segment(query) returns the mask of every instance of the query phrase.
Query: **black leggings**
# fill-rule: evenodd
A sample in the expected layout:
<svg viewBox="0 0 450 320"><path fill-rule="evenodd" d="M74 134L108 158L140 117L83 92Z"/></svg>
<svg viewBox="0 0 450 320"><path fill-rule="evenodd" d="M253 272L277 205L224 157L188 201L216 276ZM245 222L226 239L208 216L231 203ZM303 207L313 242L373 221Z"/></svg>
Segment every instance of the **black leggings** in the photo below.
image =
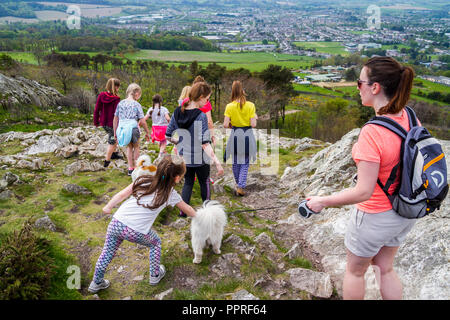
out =
<svg viewBox="0 0 450 320"><path fill-rule="evenodd" d="M210 178L209 180L210 172L210 164L206 164L199 167L186 167L186 173L184 177L185 179L184 185L182 191L182 198L185 203L189 204L195 180L195 175L196 175L200 185L201 196L203 201L210 199Z"/></svg>

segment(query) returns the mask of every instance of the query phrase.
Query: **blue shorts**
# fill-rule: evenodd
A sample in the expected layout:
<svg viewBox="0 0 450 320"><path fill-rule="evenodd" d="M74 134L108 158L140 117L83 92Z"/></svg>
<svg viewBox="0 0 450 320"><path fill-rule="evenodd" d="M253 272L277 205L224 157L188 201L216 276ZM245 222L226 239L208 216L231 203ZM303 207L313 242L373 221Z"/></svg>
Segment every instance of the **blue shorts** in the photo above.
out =
<svg viewBox="0 0 450 320"><path fill-rule="evenodd" d="M376 213L367 213L360 210L355 207L352 211L350 219L348 223L344 242L347 249L355 255L361 257L372 257L376 255L382 247L398 247L405 239L408 233L416 223L416 219L408 219L400 216L392 209L384 212Z"/></svg>

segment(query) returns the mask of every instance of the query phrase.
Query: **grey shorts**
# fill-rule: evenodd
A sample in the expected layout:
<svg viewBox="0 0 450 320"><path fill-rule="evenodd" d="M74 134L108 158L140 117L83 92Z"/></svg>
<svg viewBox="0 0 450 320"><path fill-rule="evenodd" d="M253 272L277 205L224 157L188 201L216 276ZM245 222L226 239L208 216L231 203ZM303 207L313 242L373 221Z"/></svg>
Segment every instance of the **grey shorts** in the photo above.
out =
<svg viewBox="0 0 450 320"><path fill-rule="evenodd" d="M132 130L132 135L131 140L130 142L134 144L138 142L139 142L140 134L140 132L139 127L134 127Z"/></svg>
<svg viewBox="0 0 450 320"><path fill-rule="evenodd" d="M117 144L116 143L116 141L114 137L114 131L112 127L107 126L103 126L103 129L107 132L108 136L108 141L107 139L108 144L113 145Z"/></svg>
<svg viewBox="0 0 450 320"><path fill-rule="evenodd" d="M350 221L348 223L344 243L348 250L357 256L366 258L375 256L383 246L392 247L400 246L405 239L408 233L416 223L416 219L409 219L399 216L394 210L390 210L383 212L374 214L363 212L355 207L351 213Z"/></svg>

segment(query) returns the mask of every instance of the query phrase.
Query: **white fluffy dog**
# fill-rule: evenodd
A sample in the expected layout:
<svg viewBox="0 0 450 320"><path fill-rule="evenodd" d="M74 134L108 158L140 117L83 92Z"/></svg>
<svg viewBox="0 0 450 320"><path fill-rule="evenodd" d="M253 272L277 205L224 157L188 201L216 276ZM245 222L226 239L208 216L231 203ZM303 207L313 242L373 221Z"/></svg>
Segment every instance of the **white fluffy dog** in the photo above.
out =
<svg viewBox="0 0 450 320"><path fill-rule="evenodd" d="M147 155L144 154L139 157L136 162L137 166L135 170L133 171L131 175L133 183L139 176L148 175L155 175L157 167L153 164L152 163L151 158Z"/></svg>
<svg viewBox="0 0 450 320"><path fill-rule="evenodd" d="M224 229L227 223L227 217L223 206L217 201L205 200L201 209L197 210L196 217L192 219L191 228L192 246L194 253L194 258L193 263L199 264L202 259L203 249L207 244L211 244L213 248L214 253L219 254L221 253L220 248Z"/></svg>

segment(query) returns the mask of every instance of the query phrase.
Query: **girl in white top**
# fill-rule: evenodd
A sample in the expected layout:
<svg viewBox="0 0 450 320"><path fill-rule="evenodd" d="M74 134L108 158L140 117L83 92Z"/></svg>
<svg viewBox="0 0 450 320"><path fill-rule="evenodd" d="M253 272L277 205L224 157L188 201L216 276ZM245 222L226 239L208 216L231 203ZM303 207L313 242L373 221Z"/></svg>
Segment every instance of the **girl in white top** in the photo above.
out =
<svg viewBox="0 0 450 320"><path fill-rule="evenodd" d="M174 190L174 186L181 181L186 171L186 167L182 158L178 156L165 155L158 164L155 176L141 176L133 183L115 195L102 210L106 214L110 214L113 207L127 199L119 208L114 215L108 227L104 247L96 265L93 279L88 290L93 293L110 286L110 282L104 278L105 271L123 240L126 240L150 247L149 257L150 265L150 285L157 285L165 274L165 267L160 264L161 242L160 238L151 228L158 214L168 205L176 207L192 217L196 216L194 209L183 201L178 193Z"/></svg>
<svg viewBox="0 0 450 320"><path fill-rule="evenodd" d="M167 142L165 135L170 119L169 113L168 109L161 105L163 100L160 94L155 94L152 99L153 105L148 111L144 119L146 122L151 116L152 122L152 130L151 134L152 144L155 140L159 142L160 149L159 156L165 153Z"/></svg>

